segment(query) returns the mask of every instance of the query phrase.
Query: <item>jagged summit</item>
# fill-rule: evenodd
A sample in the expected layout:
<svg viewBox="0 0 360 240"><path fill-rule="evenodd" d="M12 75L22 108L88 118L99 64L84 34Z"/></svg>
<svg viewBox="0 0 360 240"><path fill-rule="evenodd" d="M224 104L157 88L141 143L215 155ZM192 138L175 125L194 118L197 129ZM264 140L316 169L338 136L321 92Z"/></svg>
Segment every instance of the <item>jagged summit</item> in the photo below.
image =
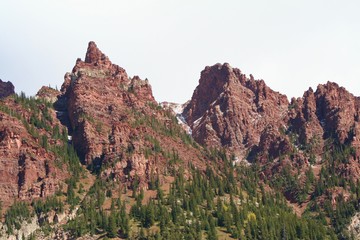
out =
<svg viewBox="0 0 360 240"><path fill-rule="evenodd" d="M299 143L305 145L315 141L318 143L312 146L314 153L319 154L323 151L324 140L331 137L343 144L356 140L352 144L354 149L358 149L358 142L356 138L360 131L359 126L359 115L360 103L359 98L355 97L344 88L333 82L319 85L315 91L310 88L304 94L302 98L294 99L289 103L286 96L270 89L263 80L255 80L253 76L246 77L239 69L231 67L228 63L207 66L201 73L199 83L194 92L190 102L185 106L183 114L192 131L193 136L196 141L209 147L224 147L242 158L247 156L251 153L255 154L265 162L269 158L276 158L281 154L285 154L291 150L291 141L281 131L291 131L299 135Z"/></svg>
<svg viewBox="0 0 360 240"><path fill-rule="evenodd" d="M149 155L147 149L152 149L154 140L167 152L175 151L185 162L193 160L195 165L200 165L198 150L188 151L191 146L183 145L176 135L182 133L182 127L178 126L176 120L171 119L171 114L159 107L153 96L151 87L148 80L143 80L136 76L129 78L124 69L113 63L99 50L94 42L90 42L87 50L85 62L78 60L71 73L66 74L58 105L63 107L62 111L68 116L69 128L72 138L72 142L84 164L97 167L104 165L110 166L102 173L104 178L115 178L129 187L137 177L141 186L145 186L150 178L151 172L162 174L166 169L167 158L165 153L161 155ZM171 132L172 136L165 135L166 132Z"/></svg>
<svg viewBox="0 0 360 240"><path fill-rule="evenodd" d="M92 83L92 80L101 81L99 92L110 85L120 85L126 88L131 84L131 80L124 69L117 65L112 63L109 59L97 46L94 41L90 41L85 56L85 61L82 61L80 57L76 61L76 63L71 72L66 73L64 77L65 80L61 88L61 92L63 93L61 97L65 97L65 93L69 90L79 85L87 84L90 85L85 89L89 90L89 87Z"/></svg>
<svg viewBox="0 0 360 240"><path fill-rule="evenodd" d="M283 120L283 112L287 110L288 105L288 101L286 96L272 90L261 80L255 80L251 75L249 79L239 69L231 67L227 62L223 64L216 64L210 67L206 67L201 73L199 84L194 92L190 102L184 109L183 114L187 122L192 129L193 137L199 142L208 146L215 147L227 147L241 156L244 156L246 149L250 146L257 144L260 140L261 132L270 124L281 123Z"/></svg>
<svg viewBox="0 0 360 240"><path fill-rule="evenodd" d="M218 63L212 66L208 66L201 72L201 76L199 82L199 86L194 90L193 96L189 105L185 107L184 112L189 122L193 122L197 120L212 103L218 98L221 93L225 91L226 87L232 79L241 78L241 70L234 68L236 69L231 68L228 63L222 64Z"/></svg>
<svg viewBox="0 0 360 240"><path fill-rule="evenodd" d="M109 59L105 54L100 51L95 42L91 41L90 41L88 45L88 46L85 59L85 63L96 64L94 65L101 64L106 64L104 65L111 64L111 63Z"/></svg>
<svg viewBox="0 0 360 240"><path fill-rule="evenodd" d="M78 226L82 226L81 234L97 234L126 238L129 232L136 237L139 229L116 225L115 217L120 216L122 224L127 224L126 214L136 226L160 228L160 236L166 240L175 225L178 238L201 238L205 233L202 228L199 236L188 237L190 232L198 232L196 220L214 222L214 229L227 238L248 238L280 239L286 232L288 238L309 239L303 232L312 232L316 222L305 223L306 219L322 215L332 221L319 221L320 226L334 226L339 235L337 220L343 222L344 216L341 209L359 210L360 178L360 99L335 83L329 82L305 92L303 96L288 102L287 97L269 88L263 80L257 80L251 75L247 76L227 63L209 66L204 69L190 101L182 105L167 102L160 105L155 101L148 80L141 80L138 76L128 77L124 69L112 63L94 42L89 42L84 62L79 58L71 72L67 73L61 91L42 86L35 98L28 98L23 94L8 97L0 100L0 208L0 215L15 201L22 200L28 202L41 197L48 203L33 202L30 207L36 211L35 221L48 224L59 238L78 236ZM0 237L6 237L8 225L0 223ZM257 228L273 221L278 221L269 230ZM285 208L286 216L276 209L279 203ZM299 218L289 211L287 205L293 206ZM12 215L6 213L6 222L11 223ZM282 193L288 201L285 207L284 199L277 193ZM308 212L305 219L299 217L304 211ZM93 175L79 165L81 161ZM159 218L155 221L153 212L159 213ZM64 214L58 212L65 203ZM21 218L15 226L26 222ZM346 217L350 217L354 212L347 212ZM293 226L284 228L286 222ZM323 234L315 239L324 239ZM46 239L54 238L54 233ZM23 235L16 231L17 236Z"/></svg>

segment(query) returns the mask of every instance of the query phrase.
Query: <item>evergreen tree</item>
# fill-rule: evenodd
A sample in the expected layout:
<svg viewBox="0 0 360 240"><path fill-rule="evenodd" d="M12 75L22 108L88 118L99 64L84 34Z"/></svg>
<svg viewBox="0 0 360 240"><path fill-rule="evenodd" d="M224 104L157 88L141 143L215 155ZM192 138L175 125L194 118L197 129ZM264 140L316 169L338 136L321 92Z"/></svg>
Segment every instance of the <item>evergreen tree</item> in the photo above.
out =
<svg viewBox="0 0 360 240"><path fill-rule="evenodd" d="M218 239L217 234L217 230L216 230L214 218L209 214L208 217L209 229L207 230L208 240L216 240Z"/></svg>
<svg viewBox="0 0 360 240"><path fill-rule="evenodd" d="M117 228L116 224L115 213L113 212L111 213L110 214L108 220L108 224L107 228L108 236L112 238L113 238L117 236Z"/></svg>
<svg viewBox="0 0 360 240"><path fill-rule="evenodd" d="M148 228L154 224L155 220L155 212L154 207L155 207L153 203L152 202L151 200L146 208L144 220L143 225L144 227Z"/></svg>

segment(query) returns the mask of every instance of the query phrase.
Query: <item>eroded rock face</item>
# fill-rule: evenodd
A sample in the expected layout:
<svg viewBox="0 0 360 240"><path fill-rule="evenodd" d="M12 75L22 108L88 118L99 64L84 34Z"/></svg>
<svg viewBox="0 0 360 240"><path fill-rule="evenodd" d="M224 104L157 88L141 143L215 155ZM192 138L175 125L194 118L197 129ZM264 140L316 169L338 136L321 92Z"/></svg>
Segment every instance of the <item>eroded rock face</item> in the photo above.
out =
<svg viewBox="0 0 360 240"><path fill-rule="evenodd" d="M319 85L316 92L317 114L319 120L323 125L325 137L333 137L338 139L340 143L344 143L349 137L349 133L353 131L355 122L359 122L359 110L358 103L359 99L355 97L342 87L340 87L335 83L328 82L327 84L323 85Z"/></svg>
<svg viewBox="0 0 360 240"><path fill-rule="evenodd" d="M132 79L128 77L124 69L114 64L99 50L94 42L90 42L87 50L85 62L78 59L72 72L65 75L65 81L62 87L62 99L66 99L67 105L67 109L73 131L73 140L81 156L87 164L91 164L93 159L102 158L108 139L107 133L111 131L113 123L119 121L123 116L119 115L119 111L127 107L143 106L148 102L155 102L151 92L151 86L146 82L137 77ZM131 94L132 91L136 91L139 95Z"/></svg>
<svg viewBox="0 0 360 240"><path fill-rule="evenodd" d="M194 140L211 147L225 147L242 157L246 156L246 151L253 146L259 144L261 134L266 127L270 125L279 126L284 125L287 114L288 102L286 96L272 90L266 86L263 80L255 80L251 75L248 79L239 69L233 68L228 63L222 64L217 64L211 67L207 67L202 71L198 86L195 90L191 100L184 110L183 114L186 120L192 129Z"/></svg>
<svg viewBox="0 0 360 240"><path fill-rule="evenodd" d="M0 112L0 198L5 208L12 204L14 200L31 200L35 198L50 196L54 194L67 175L55 166L55 155L41 147L37 141L28 132L21 121L5 113ZM9 104L15 113L16 109L11 103L9 99ZM27 114L24 110L23 114L27 116Z"/></svg>
<svg viewBox="0 0 360 240"><path fill-rule="evenodd" d="M312 147L309 150L316 154L320 154L322 153L324 141L323 140L324 131L320 121L319 120L317 114L317 107L316 96L311 88L305 92L302 98L292 99L291 103L289 107L289 120L290 130L298 134L300 143L304 145L308 145Z"/></svg>
<svg viewBox="0 0 360 240"><path fill-rule="evenodd" d="M14 85L10 82L9 81L7 82L3 82L0 78L0 99L3 98L4 98L11 95L15 93L14 89Z"/></svg>
<svg viewBox="0 0 360 240"><path fill-rule="evenodd" d="M318 86L316 92L311 89L305 92L303 97L292 101L289 115L291 128L299 134L301 144L309 146L311 151L316 154L320 154L323 150L324 144L324 140L328 139L332 139L339 144L350 144L356 149L357 155L359 152L359 136L360 132L359 125L359 98L354 96L342 87L340 87L335 83L330 82Z"/></svg>
<svg viewBox="0 0 360 240"><path fill-rule="evenodd" d="M224 147L229 154L235 153L236 157L250 161L254 161L267 166L264 173L267 178L279 173L286 166L301 176L310 167L310 163L319 165L323 158L323 154L334 147L351 146L351 151L346 164L340 164L336 170L341 177L360 179L359 169L360 151L359 97L355 97L345 89L331 82L318 86L315 92L310 88L302 97L297 99L293 98L290 103L285 96L270 89L263 80L255 80L251 75L248 79L239 69L233 68L228 64L217 64L203 69L198 85L193 94L192 98L182 113L191 129L194 139L198 142L208 147Z"/></svg>
<svg viewBox="0 0 360 240"><path fill-rule="evenodd" d="M114 178L121 181L129 183L135 178L139 178L141 184L146 183L152 173L156 174L165 171L167 160L165 152L176 152L183 160L188 161L192 158L195 162L198 158L198 150L188 151L187 147L178 143L176 138L163 135L168 129L177 128L182 129L171 118L171 114L167 114L157 103L153 97L151 87L147 80L142 80L137 76L129 77L124 69L112 63L107 56L100 51L94 42L89 42L85 60L78 59L71 73L66 73L59 100L55 105L67 112L70 122L70 130L73 142L78 153L86 165L90 165L96 168L106 165L102 173L103 177ZM162 154L153 154L155 144L161 147Z"/></svg>

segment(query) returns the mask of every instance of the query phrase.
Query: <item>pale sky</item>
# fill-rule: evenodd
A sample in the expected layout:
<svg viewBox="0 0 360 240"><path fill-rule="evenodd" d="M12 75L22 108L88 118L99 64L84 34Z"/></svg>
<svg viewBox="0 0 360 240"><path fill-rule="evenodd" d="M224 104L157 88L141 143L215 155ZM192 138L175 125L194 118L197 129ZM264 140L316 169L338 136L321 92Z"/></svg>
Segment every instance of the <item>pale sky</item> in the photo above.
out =
<svg viewBox="0 0 360 240"><path fill-rule="evenodd" d="M124 68L130 76L139 75L141 79L149 78L156 101L170 101L182 103L191 98L193 92L198 83L200 73L206 66L227 62L247 75L253 74L256 79L263 79L273 89L285 94L289 97L300 97L310 86L315 89L318 84L333 81L346 88L356 96L360 96L360 1L356 0L271 0L220 0L102 0L0 0L0 79L13 82L17 92L23 91L33 96L42 85L49 85L60 88L65 73L71 71L78 56L84 60L88 42L95 41L100 49L115 63Z"/></svg>

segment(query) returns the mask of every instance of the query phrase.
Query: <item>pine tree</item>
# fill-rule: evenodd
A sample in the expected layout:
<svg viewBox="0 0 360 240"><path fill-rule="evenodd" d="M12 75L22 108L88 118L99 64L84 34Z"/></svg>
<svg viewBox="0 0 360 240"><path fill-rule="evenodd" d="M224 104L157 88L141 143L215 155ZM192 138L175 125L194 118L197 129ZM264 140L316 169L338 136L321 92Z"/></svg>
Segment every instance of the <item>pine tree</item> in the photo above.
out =
<svg viewBox="0 0 360 240"><path fill-rule="evenodd" d="M109 215L107 228L108 236L112 238L113 238L117 236L117 229L115 215L113 212Z"/></svg>
<svg viewBox="0 0 360 240"><path fill-rule="evenodd" d="M145 213L144 224L143 222L144 227L148 228L154 224L155 220L155 214L154 205L151 200L146 208Z"/></svg>
<svg viewBox="0 0 360 240"><path fill-rule="evenodd" d="M209 214L208 216L209 228L207 232L208 238L208 240L216 240L218 239L217 234L217 230L216 230L214 218Z"/></svg>
<svg viewBox="0 0 360 240"><path fill-rule="evenodd" d="M123 238L127 238L129 235L130 228L128 215L126 213L126 207L125 202L120 206L119 221L119 225L121 232L121 234Z"/></svg>
<svg viewBox="0 0 360 240"><path fill-rule="evenodd" d="M97 216L95 209L95 205L92 199L90 199L89 208L89 217L90 225L89 223L90 230L90 234L93 236L95 234L96 230L96 225L97 227L96 220L96 214Z"/></svg>

